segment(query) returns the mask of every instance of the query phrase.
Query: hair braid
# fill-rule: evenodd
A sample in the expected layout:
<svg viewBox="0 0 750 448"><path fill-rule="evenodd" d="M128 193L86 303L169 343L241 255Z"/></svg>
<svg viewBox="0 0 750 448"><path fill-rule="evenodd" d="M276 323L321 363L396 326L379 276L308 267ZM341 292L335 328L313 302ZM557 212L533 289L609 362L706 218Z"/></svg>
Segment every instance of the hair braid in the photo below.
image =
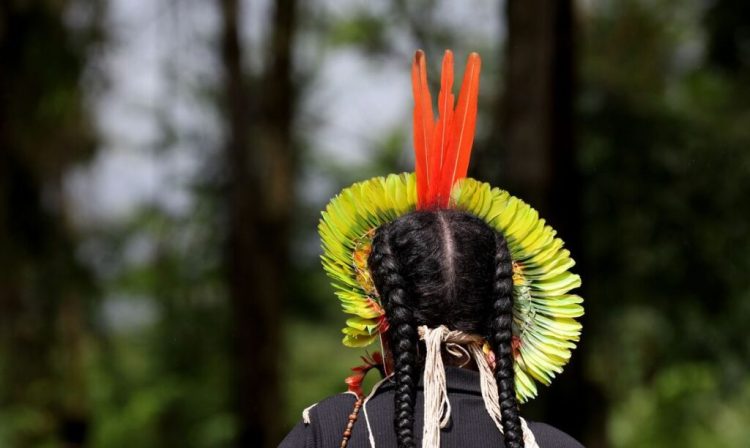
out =
<svg viewBox="0 0 750 448"><path fill-rule="evenodd" d="M417 343L418 337L412 308L408 304L405 280L399 271L399 265L391 250L388 227L383 227L377 234L373 243L373 249L368 261L373 274L378 280L380 295L388 316L390 345L394 360L394 374L396 385L394 400L394 424L399 448L415 448L414 425L414 414L418 382L417 361Z"/></svg>
<svg viewBox="0 0 750 448"><path fill-rule="evenodd" d="M513 286L512 275L512 263L506 241L502 235L496 234L496 245L495 268L493 287L494 300L493 305L493 314L490 324L490 343L495 354L496 361L495 376L499 391L499 403L501 412L505 443L508 448L522 448L524 445L515 387L514 363L512 349L512 319L513 307L512 290Z"/></svg>

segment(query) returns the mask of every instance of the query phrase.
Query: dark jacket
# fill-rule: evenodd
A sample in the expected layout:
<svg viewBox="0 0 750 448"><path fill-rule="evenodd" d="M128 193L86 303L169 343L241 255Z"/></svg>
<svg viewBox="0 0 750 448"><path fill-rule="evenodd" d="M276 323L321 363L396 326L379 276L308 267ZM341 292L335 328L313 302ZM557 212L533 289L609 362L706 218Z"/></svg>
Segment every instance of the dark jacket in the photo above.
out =
<svg viewBox="0 0 750 448"><path fill-rule="evenodd" d="M447 427L441 431L441 447L505 447L502 436L485 409L481 393L478 373L464 369L447 367L446 372L449 400L452 408L451 421ZM355 395L347 393L331 397L317 404L310 412L310 424L299 423L280 444L280 448L338 448L355 402ZM393 426L394 406L394 383L386 380L366 404L367 413L377 448L388 448L398 446ZM567 434L543 423L527 422L541 448L582 448L581 444ZM348 448L369 448L367 425L363 407L353 428ZM414 429L418 448L421 444L423 410L423 397L420 383L417 400Z"/></svg>

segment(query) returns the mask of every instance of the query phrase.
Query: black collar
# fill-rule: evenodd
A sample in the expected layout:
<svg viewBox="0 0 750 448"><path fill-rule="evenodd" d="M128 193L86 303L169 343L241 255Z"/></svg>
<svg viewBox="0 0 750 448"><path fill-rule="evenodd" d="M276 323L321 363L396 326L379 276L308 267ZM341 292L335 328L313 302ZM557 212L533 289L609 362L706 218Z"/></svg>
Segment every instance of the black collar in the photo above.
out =
<svg viewBox="0 0 750 448"><path fill-rule="evenodd" d="M479 372L463 368L451 366L445 366L446 378L446 382L448 391L468 393L481 395L480 377ZM395 381L392 376L378 388L378 393L395 389ZM421 391L423 388L423 377L421 372L418 386Z"/></svg>

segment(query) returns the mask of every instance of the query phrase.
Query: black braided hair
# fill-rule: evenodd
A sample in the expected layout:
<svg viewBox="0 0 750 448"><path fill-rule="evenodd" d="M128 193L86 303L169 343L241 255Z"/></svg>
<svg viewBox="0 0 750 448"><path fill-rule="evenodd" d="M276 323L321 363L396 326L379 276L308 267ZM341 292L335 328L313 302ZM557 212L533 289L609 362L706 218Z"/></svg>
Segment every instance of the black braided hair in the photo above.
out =
<svg viewBox="0 0 750 448"><path fill-rule="evenodd" d="M490 344L495 354L495 378L498 386L500 407L506 447L511 448L520 448L524 447L522 430L516 396L513 362L512 337L512 312L513 308L512 291L513 287L512 272L512 263L506 241L501 235L497 233L496 242L495 271L493 289L494 300L493 307L494 312L490 324Z"/></svg>
<svg viewBox="0 0 750 448"><path fill-rule="evenodd" d="M514 389L512 347L512 265L505 240L482 220L470 214L455 210L414 211L378 228L368 262L376 288L380 295L390 326L388 337L394 362L394 379L396 383L394 424L399 448L413 447L417 444L414 432L414 414L417 386L423 360L419 359L417 327L421 325L432 327L444 325L452 329L486 336L497 356L496 380L498 385L507 448L523 447L521 429Z"/></svg>
<svg viewBox="0 0 750 448"><path fill-rule="evenodd" d="M375 236L373 250L368 261L374 276L378 277L378 290L387 310L390 344L394 358L394 377L396 381L394 423L399 447L408 448L416 447L413 431L414 425L414 411L418 381L417 362L417 333L412 310L408 303L404 277L400 276L398 262L390 250L389 234L386 228Z"/></svg>

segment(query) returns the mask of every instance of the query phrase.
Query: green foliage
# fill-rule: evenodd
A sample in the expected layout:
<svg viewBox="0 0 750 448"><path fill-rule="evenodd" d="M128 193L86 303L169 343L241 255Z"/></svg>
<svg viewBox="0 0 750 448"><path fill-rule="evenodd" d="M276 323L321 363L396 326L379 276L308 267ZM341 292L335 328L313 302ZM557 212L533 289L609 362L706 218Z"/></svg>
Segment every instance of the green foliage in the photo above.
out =
<svg viewBox="0 0 750 448"><path fill-rule="evenodd" d="M676 366L664 369L658 373L652 382L633 388L626 399L613 406L610 428L612 447L671 446L715 446L742 447L747 441L747 422L750 418L750 380L746 379L729 385L721 385L720 380L723 375L715 365L695 363L682 363Z"/></svg>
<svg viewBox="0 0 750 448"><path fill-rule="evenodd" d="M289 354L283 368L286 385L286 406L285 421L288 428L300 421L303 409L331 395L346 392L347 388L344 379L351 374L350 368L363 363L359 358L360 354L354 351L342 349L338 319L323 326L320 321L307 322L296 318L290 320L287 326L286 347ZM365 387L370 386L379 379L377 372L372 372L368 375Z"/></svg>
<svg viewBox="0 0 750 448"><path fill-rule="evenodd" d="M130 446L135 443L145 447L177 446L198 447L230 447L235 435L235 420L230 408L230 388L228 380L231 376L228 353L230 344L227 329L229 317L219 264L220 233L207 231L215 225L216 215L212 200L196 192L194 213L186 217L174 217L156 208L147 207L122 228L112 228L98 237L99 253L121 254L134 244L146 247L149 255L135 262L119 264L105 283L109 294L105 301L137 309L145 306L154 315L154 319L142 318L134 326L119 326L115 322L109 323L106 338L92 347L91 372L92 403L95 415L92 445L106 447Z"/></svg>
<svg viewBox="0 0 750 448"><path fill-rule="evenodd" d="M328 37L331 44L335 46L352 45L360 46L368 52L375 54L385 52L388 47L388 43L386 39L388 28L386 22L383 17L375 15L366 11L359 11L352 15L352 17L336 22Z"/></svg>
<svg viewBox="0 0 750 448"><path fill-rule="evenodd" d="M700 34L701 11L677 2L661 2L657 7L631 1L594 11L588 28L583 91L580 112L582 133L580 163L587 189L585 197L585 246L590 266L597 267L587 274L590 315L587 360L589 374L601 385L611 406L610 437L614 446L741 446L750 436L747 426L738 424L748 412L746 361L750 352L741 320L748 318L747 296L750 286L745 272L750 268L749 209L744 205L750 193L748 111L747 71L730 74L717 71L697 54L686 62L678 59Z"/></svg>

